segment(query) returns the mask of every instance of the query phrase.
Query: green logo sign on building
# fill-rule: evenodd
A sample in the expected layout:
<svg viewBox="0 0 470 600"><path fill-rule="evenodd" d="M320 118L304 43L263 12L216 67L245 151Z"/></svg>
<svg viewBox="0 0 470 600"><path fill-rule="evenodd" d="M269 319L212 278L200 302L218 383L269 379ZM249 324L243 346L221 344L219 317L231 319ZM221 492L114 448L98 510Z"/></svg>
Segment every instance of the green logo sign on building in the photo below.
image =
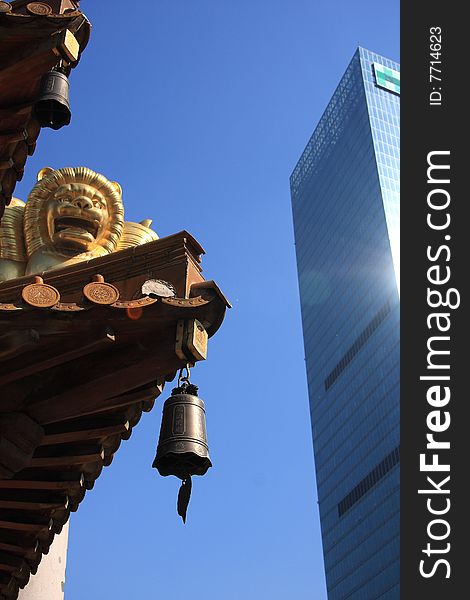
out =
<svg viewBox="0 0 470 600"><path fill-rule="evenodd" d="M400 73L397 71L377 63L373 63L374 70L376 81L377 86L384 88L397 94L400 94Z"/></svg>

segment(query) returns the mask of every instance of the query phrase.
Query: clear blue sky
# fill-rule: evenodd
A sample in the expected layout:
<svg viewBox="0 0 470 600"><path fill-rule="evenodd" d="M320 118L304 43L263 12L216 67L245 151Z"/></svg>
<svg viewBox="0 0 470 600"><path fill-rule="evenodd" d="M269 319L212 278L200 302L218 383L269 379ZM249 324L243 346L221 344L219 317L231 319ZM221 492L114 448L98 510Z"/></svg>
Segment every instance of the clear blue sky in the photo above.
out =
<svg viewBox="0 0 470 600"><path fill-rule="evenodd" d="M93 24L92 39L71 79L72 125L57 132L45 129L15 195L25 200L39 167L87 166L122 184L128 221L154 218L154 227L162 237L187 228L207 250L203 263L205 278L216 280L234 305L220 331L210 342L208 360L193 369L193 379L206 403L209 440L213 467L204 478L195 478L186 526L176 514L177 478L162 478L151 468L159 430L162 401L171 390L171 383L151 414L146 414L71 520L65 600L188 600L326 600L318 516L289 191L289 176L358 44L399 60L399 1L231 0L113 0L82 0L82 7Z"/></svg>

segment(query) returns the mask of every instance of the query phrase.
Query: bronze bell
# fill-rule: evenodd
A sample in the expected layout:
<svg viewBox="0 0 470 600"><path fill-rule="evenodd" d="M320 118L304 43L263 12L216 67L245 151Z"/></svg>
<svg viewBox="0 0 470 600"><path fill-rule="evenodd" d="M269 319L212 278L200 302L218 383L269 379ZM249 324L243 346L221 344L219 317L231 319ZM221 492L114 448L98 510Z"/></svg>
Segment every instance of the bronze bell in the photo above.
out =
<svg viewBox="0 0 470 600"><path fill-rule="evenodd" d="M47 127L57 130L71 122L71 114L69 100L69 82L66 75L56 70L52 70L43 77L40 88L40 95L34 107L36 116L42 128Z"/></svg>
<svg viewBox="0 0 470 600"><path fill-rule="evenodd" d="M189 383L189 376L184 383L173 389L170 397L164 403L162 421L156 457L152 466L156 468L162 476L174 475L182 480L178 498L178 514L182 516L184 523L191 490L191 475L204 475L212 465L209 455L206 432L205 413L205 408L203 400L197 396L198 390L197 386ZM178 384L182 381L180 376Z"/></svg>
<svg viewBox="0 0 470 600"><path fill-rule="evenodd" d="M212 465L209 456L207 441L205 418L205 409L203 400L197 396L198 389L195 385L187 383L172 390L172 395L166 401L163 408L163 415L157 452L153 465L162 476L174 475L183 480L192 475L204 475Z"/></svg>

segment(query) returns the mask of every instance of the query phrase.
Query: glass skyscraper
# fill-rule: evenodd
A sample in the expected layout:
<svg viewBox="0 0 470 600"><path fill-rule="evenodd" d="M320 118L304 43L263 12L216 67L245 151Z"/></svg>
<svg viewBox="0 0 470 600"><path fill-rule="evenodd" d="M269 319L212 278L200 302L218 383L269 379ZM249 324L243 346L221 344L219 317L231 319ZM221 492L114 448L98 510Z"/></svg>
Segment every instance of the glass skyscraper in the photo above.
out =
<svg viewBox="0 0 470 600"><path fill-rule="evenodd" d="M399 178L399 64L358 47L291 176L291 190L305 351L324 557L329 600L399 600Z"/></svg>

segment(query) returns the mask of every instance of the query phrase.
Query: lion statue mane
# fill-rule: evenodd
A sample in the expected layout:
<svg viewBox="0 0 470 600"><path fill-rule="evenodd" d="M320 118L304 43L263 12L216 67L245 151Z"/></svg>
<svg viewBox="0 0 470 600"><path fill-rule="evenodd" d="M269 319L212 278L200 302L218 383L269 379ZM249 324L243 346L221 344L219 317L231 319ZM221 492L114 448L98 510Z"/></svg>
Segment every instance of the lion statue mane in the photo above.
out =
<svg viewBox="0 0 470 600"><path fill-rule="evenodd" d="M112 253L116 251L158 239L157 234L150 228L151 220L146 220L139 223L125 222L121 186L86 167L57 169L45 168L38 173L38 181L30 193L26 204L19 200L13 199L0 224L0 282L25 275L47 271Z"/></svg>

